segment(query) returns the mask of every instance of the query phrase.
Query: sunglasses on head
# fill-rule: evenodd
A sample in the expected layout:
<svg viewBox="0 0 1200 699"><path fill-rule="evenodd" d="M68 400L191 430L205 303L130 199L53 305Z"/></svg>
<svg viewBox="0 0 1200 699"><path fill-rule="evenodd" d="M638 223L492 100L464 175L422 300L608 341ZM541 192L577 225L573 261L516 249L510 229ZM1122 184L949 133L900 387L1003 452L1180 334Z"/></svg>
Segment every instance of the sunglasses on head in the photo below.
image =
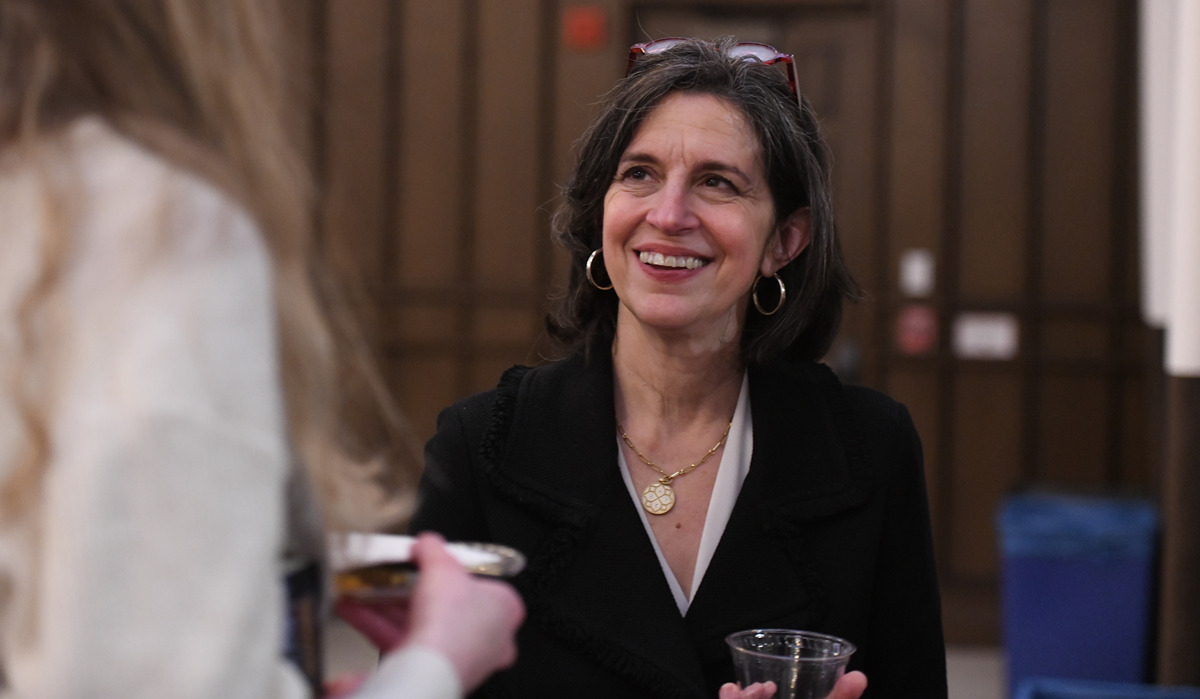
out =
<svg viewBox="0 0 1200 699"><path fill-rule="evenodd" d="M731 57L756 60L766 65L785 64L790 88L800 105L801 96L795 66L794 55L781 52L774 47L759 42L739 42L728 49L725 53ZM626 75L630 73L640 56L661 53L685 41L683 38L673 37L636 44L630 47Z"/></svg>

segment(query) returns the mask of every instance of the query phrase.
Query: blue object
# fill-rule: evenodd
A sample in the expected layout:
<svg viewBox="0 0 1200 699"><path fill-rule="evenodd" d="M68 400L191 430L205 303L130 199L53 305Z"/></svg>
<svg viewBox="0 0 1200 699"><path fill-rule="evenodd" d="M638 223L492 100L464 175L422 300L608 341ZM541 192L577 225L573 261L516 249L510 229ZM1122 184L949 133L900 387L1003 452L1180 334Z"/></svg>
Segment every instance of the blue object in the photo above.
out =
<svg viewBox="0 0 1200 699"><path fill-rule="evenodd" d="M1069 680L1038 678L1024 680L1016 693L1016 699L1200 699L1200 687L1168 687L1080 680Z"/></svg>
<svg viewBox="0 0 1200 699"><path fill-rule="evenodd" d="M1143 500L1040 494L1014 496L1004 504L999 517L1003 565L1002 586L1004 642L1008 660L1008 687L1019 688L1026 677L1083 679L1137 684L1147 679L1150 620L1153 612L1155 555L1159 520L1154 506Z"/></svg>

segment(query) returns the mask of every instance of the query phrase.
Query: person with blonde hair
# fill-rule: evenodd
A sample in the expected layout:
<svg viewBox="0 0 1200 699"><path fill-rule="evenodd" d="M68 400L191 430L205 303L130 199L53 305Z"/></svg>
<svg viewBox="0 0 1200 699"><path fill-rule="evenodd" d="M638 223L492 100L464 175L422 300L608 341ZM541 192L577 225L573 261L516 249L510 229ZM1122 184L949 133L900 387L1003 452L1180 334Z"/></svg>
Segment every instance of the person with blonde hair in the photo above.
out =
<svg viewBox="0 0 1200 699"><path fill-rule="evenodd" d="M288 118L297 113L285 75L288 63L280 8L265 0L0 0L0 375L0 697L304 697L322 691L312 663L288 658L288 584L302 571L319 583L326 531L377 528L407 515L410 499L389 494L379 482L376 452L404 463L402 447L379 452L345 423L347 376L378 387L346 324L331 313L333 287L315 272L310 227L312 188ZM345 614L385 651L380 667L355 690L362 696L456 697L515 659L513 635L523 615L520 599L506 583L472 579L433 535L418 539L414 555L422 573L409 605L390 608L344 605ZM378 411L398 445L404 437L380 389Z"/></svg>

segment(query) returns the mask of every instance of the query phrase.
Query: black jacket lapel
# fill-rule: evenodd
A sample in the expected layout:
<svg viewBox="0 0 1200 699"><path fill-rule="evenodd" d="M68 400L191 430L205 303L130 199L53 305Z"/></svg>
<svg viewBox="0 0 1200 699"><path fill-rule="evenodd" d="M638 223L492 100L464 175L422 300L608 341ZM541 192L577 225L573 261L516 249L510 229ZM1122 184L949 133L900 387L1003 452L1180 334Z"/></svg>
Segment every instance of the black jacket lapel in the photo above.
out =
<svg viewBox="0 0 1200 699"><path fill-rule="evenodd" d="M646 696L706 696L702 674L689 637L643 525L621 477L617 463L611 363L606 354L584 369L581 358L528 373L516 396L508 443L490 478L507 482L504 490L543 502L543 516L551 531L530 554L530 566L518 582L530 602L530 623L646 690Z"/></svg>
<svg viewBox="0 0 1200 699"><path fill-rule="evenodd" d="M751 466L724 533L690 609L687 621L703 654L708 658L728 656L722 638L735 630L777 625L780 619L800 628L817 622L816 588L807 559L805 543L794 525L800 522L825 517L862 503L869 496L863 466L850 444L853 440L840 386L826 368L818 366L778 367L750 370L750 387L754 442ZM727 600L747 599L747 605L730 605Z"/></svg>

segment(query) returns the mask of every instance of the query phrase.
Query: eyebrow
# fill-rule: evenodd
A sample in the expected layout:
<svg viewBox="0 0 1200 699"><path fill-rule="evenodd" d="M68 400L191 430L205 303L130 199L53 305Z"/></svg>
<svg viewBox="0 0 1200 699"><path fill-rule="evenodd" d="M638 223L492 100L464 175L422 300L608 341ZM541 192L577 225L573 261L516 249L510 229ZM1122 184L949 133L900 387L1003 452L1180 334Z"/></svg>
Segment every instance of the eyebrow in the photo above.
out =
<svg viewBox="0 0 1200 699"><path fill-rule="evenodd" d="M699 162L695 169L699 170L733 174L747 183L753 182L752 177L740 168L720 161L712 160ZM660 164L659 159L647 153L630 153L621 157L618 162L618 166L628 163L637 163Z"/></svg>

